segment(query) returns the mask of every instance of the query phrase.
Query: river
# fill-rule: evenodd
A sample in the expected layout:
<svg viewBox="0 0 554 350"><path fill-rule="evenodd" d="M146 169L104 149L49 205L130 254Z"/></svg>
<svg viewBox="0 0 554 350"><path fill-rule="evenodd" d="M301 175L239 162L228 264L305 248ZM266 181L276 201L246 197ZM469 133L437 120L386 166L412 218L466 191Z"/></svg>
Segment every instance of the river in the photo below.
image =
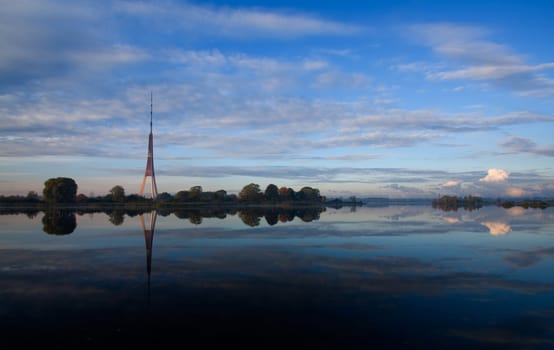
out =
<svg viewBox="0 0 554 350"><path fill-rule="evenodd" d="M269 348L336 349L552 349L554 345L554 208L544 210L488 206L475 210L442 211L428 206L415 205L290 211L259 209L246 212L193 210L176 212L122 213L36 213L0 215L0 335L5 348L36 346L43 348L125 348L142 346L204 348L209 346L265 349Z"/></svg>

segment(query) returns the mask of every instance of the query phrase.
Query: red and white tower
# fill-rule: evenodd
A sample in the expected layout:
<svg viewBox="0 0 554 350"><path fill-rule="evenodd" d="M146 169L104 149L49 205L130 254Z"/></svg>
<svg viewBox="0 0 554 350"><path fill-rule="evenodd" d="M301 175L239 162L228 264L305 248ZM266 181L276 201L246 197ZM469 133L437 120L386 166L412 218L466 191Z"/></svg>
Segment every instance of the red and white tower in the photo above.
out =
<svg viewBox="0 0 554 350"><path fill-rule="evenodd" d="M148 154L146 168L144 176L138 196L143 196L145 185L147 180L147 176L151 178L151 198L154 199L157 197L157 187L155 179L154 165L153 152L153 144L152 123L152 92L151 95L151 99L150 128L148 148Z"/></svg>

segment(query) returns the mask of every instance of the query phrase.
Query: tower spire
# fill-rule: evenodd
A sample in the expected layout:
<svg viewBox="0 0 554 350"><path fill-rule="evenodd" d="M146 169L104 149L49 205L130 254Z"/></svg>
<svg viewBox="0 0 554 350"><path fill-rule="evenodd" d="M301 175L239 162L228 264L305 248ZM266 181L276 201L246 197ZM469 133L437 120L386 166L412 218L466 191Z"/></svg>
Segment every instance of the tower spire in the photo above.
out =
<svg viewBox="0 0 554 350"><path fill-rule="evenodd" d="M152 91L151 93L150 128L148 150L148 154L146 168L144 176L138 196L142 196L144 192L144 188L146 183L147 177L151 176L151 198L154 199L157 197L157 187L155 179L154 165L153 156L153 144L152 121L152 111L153 107L152 98Z"/></svg>

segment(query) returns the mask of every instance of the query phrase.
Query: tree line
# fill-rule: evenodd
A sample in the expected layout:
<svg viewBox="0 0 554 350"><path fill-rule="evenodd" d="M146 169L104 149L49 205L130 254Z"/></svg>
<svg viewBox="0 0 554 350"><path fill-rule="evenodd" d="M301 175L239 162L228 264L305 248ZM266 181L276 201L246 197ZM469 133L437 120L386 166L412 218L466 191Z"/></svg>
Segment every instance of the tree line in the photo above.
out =
<svg viewBox="0 0 554 350"><path fill-rule="evenodd" d="M432 200L432 207L441 209L445 211L457 211L459 207L470 211L481 208L483 205L483 198L471 195L462 197L445 195L438 198Z"/></svg>
<svg viewBox="0 0 554 350"><path fill-rule="evenodd" d="M78 186L74 179L65 177L57 177L45 180L41 198L36 192L31 191L25 196L0 196L0 202L5 203L43 204L50 205L73 204L116 203L153 204L164 205L184 203L197 204L201 203L212 204L259 204L302 203L306 204L325 203L325 197L321 195L319 189L305 186L298 191L286 186L279 187L270 183L263 192L258 184L252 183L245 185L238 194L229 194L226 190L204 191L201 186L193 186L187 190L181 190L173 195L167 192L159 193L155 200L145 198L136 194L127 195L124 188L119 185L112 187L108 194L101 196L87 196L83 194L78 194Z"/></svg>

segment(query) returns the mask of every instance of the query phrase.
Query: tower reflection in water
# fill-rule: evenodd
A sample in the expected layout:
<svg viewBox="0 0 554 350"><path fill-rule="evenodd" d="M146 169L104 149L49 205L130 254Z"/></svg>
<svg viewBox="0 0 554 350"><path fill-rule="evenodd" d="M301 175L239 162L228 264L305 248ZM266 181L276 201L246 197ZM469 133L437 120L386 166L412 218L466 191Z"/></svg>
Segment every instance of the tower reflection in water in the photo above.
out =
<svg viewBox="0 0 554 350"><path fill-rule="evenodd" d="M155 227L157 215L157 211L155 209L149 213L139 215L141 224L143 231L145 240L146 250L147 268L148 282L148 286L150 286L151 265L152 253L152 247ZM145 216L148 216L148 222L145 221Z"/></svg>

